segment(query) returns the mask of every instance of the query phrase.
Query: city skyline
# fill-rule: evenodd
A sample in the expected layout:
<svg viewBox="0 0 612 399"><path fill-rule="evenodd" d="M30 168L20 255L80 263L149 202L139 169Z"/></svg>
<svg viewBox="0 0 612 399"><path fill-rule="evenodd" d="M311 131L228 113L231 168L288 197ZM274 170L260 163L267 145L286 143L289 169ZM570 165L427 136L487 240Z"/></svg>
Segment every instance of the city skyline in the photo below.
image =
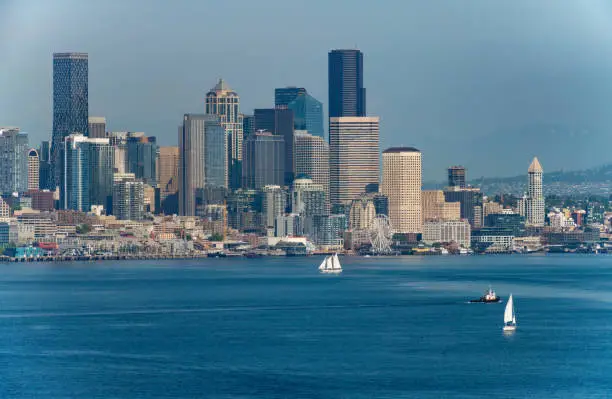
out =
<svg viewBox="0 0 612 399"><path fill-rule="evenodd" d="M606 18L593 19L595 15L610 15L609 7L599 2L585 8L565 3L554 8L522 2L494 7L480 2L479 7L445 4L448 11L441 15L439 6L396 4L398 13L375 11L372 20L388 19L376 29L350 24L355 18L337 21L339 29L332 35L310 35L311 29L293 27L292 48L282 41L277 47L288 55L270 67L267 49L254 45L271 27L263 28L236 50L221 53L220 44L207 44L199 56L192 51L199 30L186 23L178 31L161 34L152 29L177 13L169 6L166 17L143 15L136 20L151 24L140 28L122 26L117 33L130 39L147 38L142 46L136 39L108 47L108 39L115 43L115 34L108 37L81 22L89 7L61 7L63 15L43 4L10 2L0 7L9 22L7 28L22 26L26 14L36 28L22 33L32 39L27 45L19 37L0 46L10 60L0 67L0 75L7 94L0 104L2 125L18 125L36 143L51 136L49 55L58 51L87 51L90 57L90 114L107 117L109 131L143 131L158 138L160 145L175 145L176 122L186 112L202 112L203 97L217 77L223 76L241 96L242 112L273 105L274 88L294 85L306 88L327 107L327 50L357 46L364 53L366 68L363 85L368 88L368 114L381 116L381 148L399 145L415 145L423 150L424 180L444 181L445 168L451 164L465 164L473 177L521 175L522 171L512 157L528 162L535 154L521 154L519 139L535 134L539 157L551 170L584 168L607 162L602 146L594 146L591 157L571 157L578 141L606 140L608 125L604 104L609 103L606 79L608 59L594 61L597 54L610 54L608 34L600 35ZM429 27L418 20L439 17L453 23L450 28ZM322 2L299 10L329 20L332 13L321 13ZM581 28L573 31L569 41L561 27L574 20ZM96 10L106 21L116 21L112 11L103 6ZM133 3L119 8L126 17L138 15ZM502 155L483 150L507 143L509 149ZM209 10L211 15L225 15L227 5L216 5ZM231 44L246 39L238 33L227 38ZM514 67L508 68L507 50L511 48ZM166 49L174 55L167 60L157 55ZM276 21L288 11L276 6ZM352 17L363 16L363 10L348 10ZM557 154L545 144L557 140ZM474 29L465 25L474 18L479 22ZM246 10L239 10L236 17L245 18ZM408 42L399 49L397 37ZM569 60L564 54L579 52ZM504 66L504 75L495 72ZM405 24L403 15L413 22ZM134 60L124 55L135 53ZM492 29L500 25L509 29ZM222 53L223 57L207 57ZM487 57L479 56L486 49ZM560 65L560 56L567 62Z"/></svg>

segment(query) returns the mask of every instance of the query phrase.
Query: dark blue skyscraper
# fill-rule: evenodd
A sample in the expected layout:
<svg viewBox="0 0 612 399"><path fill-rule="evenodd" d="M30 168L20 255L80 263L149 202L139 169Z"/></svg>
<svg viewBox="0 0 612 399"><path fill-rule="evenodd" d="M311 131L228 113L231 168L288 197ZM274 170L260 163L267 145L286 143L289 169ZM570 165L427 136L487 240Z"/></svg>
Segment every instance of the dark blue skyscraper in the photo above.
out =
<svg viewBox="0 0 612 399"><path fill-rule="evenodd" d="M305 88L290 86L283 88L275 88L275 107L285 107L299 96L307 93Z"/></svg>
<svg viewBox="0 0 612 399"><path fill-rule="evenodd" d="M311 134L317 136L324 137L323 112L323 108L322 103L308 93L298 95L293 101L288 104L288 108L292 110L294 114L294 126L295 130L306 130Z"/></svg>
<svg viewBox="0 0 612 399"><path fill-rule="evenodd" d="M285 145L284 136L274 134L267 132L257 132L246 139L244 143L244 149L243 170L242 174L243 182L243 188L252 189L260 189L267 185L276 185L281 186L284 184L285 168Z"/></svg>
<svg viewBox="0 0 612 399"><path fill-rule="evenodd" d="M127 139L127 162L128 172L135 174L136 179L141 179L144 183L155 187L157 183L157 175L156 168L158 156L158 148L155 137L148 137L140 132L129 132Z"/></svg>
<svg viewBox="0 0 612 399"><path fill-rule="evenodd" d="M88 134L88 57L87 53L54 53L53 58L53 129L52 138L51 161L55 186L59 186L64 172L62 151L64 138L74 133Z"/></svg>
<svg viewBox="0 0 612 399"><path fill-rule="evenodd" d="M328 56L329 110L329 117L361 117L366 115L366 92L363 86L363 53L355 49L353 50L334 50L330 51Z"/></svg>

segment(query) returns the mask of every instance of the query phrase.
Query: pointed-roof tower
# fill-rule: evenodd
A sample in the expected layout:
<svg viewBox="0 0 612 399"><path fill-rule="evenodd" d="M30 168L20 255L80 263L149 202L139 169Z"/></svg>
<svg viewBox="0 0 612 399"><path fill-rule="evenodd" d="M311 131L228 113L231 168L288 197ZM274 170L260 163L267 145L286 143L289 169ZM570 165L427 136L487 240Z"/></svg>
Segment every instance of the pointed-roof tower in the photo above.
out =
<svg viewBox="0 0 612 399"><path fill-rule="evenodd" d="M534 157L532 162L528 170L528 173L543 173L543 169L537 158L538 157Z"/></svg>

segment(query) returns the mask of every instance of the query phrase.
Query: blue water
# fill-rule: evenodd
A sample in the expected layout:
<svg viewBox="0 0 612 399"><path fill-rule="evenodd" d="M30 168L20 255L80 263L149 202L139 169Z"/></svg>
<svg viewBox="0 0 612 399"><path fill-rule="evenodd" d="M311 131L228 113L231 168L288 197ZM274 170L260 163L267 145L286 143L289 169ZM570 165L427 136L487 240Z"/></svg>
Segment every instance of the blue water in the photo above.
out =
<svg viewBox="0 0 612 399"><path fill-rule="evenodd" d="M147 262L35 264L0 264L0 398L497 398L595 398L612 396L612 256L551 256L412 257L396 258L343 258L345 272L340 276L320 275L316 269L318 258L220 259ZM509 292L514 293L519 329L508 337L501 332L504 304L468 304L467 299L479 296L490 283L505 300Z"/></svg>

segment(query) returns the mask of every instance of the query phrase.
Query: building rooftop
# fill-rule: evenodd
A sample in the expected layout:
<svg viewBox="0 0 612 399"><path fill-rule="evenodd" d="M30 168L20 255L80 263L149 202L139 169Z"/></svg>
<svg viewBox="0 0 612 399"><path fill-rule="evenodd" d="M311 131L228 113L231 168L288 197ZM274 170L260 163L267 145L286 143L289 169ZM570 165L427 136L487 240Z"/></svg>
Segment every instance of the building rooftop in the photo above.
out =
<svg viewBox="0 0 612 399"><path fill-rule="evenodd" d="M413 147L392 147L383 151L383 154L388 153L393 153L412 152L419 152L421 151Z"/></svg>
<svg viewBox="0 0 612 399"><path fill-rule="evenodd" d="M543 169L536 156L534 158L528 170L529 173L543 173Z"/></svg>

